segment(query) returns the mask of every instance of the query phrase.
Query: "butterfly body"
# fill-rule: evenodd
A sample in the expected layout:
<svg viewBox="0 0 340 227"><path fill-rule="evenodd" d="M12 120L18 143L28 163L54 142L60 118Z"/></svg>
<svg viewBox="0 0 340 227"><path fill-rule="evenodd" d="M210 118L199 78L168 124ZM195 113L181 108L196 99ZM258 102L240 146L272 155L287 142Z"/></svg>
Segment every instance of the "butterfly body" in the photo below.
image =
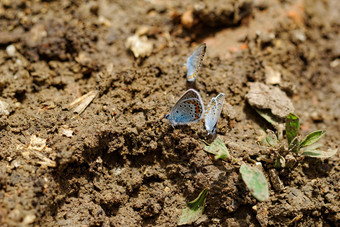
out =
<svg viewBox="0 0 340 227"><path fill-rule="evenodd" d="M166 116L172 126L189 124L192 123L197 122L202 118L204 111L204 105L201 98L199 94L196 90L192 89L189 89L189 90L185 92L175 105L168 116Z"/></svg>
<svg viewBox="0 0 340 227"><path fill-rule="evenodd" d="M208 132L208 136L210 134L213 134L213 136L216 132L216 128L219 118L221 114L225 97L225 93L221 93L217 96L212 98L207 108L207 110L205 116L205 127Z"/></svg>
<svg viewBox="0 0 340 227"><path fill-rule="evenodd" d="M204 43L202 44L188 57L186 65L187 69L187 81L191 82L195 81L196 78L200 67L201 65L206 52L206 44Z"/></svg>

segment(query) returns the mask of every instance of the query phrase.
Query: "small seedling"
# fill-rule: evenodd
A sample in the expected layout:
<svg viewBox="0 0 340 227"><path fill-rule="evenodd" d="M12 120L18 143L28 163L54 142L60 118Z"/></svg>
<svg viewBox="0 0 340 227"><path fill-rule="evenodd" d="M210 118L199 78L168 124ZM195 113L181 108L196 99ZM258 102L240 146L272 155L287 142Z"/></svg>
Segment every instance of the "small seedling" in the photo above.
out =
<svg viewBox="0 0 340 227"><path fill-rule="evenodd" d="M299 140L298 131L300 125L298 117L295 114L291 113L286 117L286 135L288 143L288 147L289 151L296 153L301 153L301 155L305 156L323 158L327 158L332 156L336 154L337 150L335 148L334 150L330 149L326 152L318 149L323 145L319 143L317 143L319 140L326 132L325 130L321 130L315 131L307 135L303 140Z"/></svg>
<svg viewBox="0 0 340 227"><path fill-rule="evenodd" d="M242 164L240 170L241 175L243 180L250 191L254 197L260 201L264 201L268 199L269 197L268 183L267 180L261 170L255 167L252 167L248 165L244 164Z"/></svg>
<svg viewBox="0 0 340 227"><path fill-rule="evenodd" d="M271 130L267 130L267 134L262 140L262 144L266 144L278 152L274 165L277 168L281 168L285 167L294 166L294 162L293 164L292 161L293 156L289 154L290 152L304 156L319 158L329 158L337 153L337 149L325 151L319 149L323 144L317 143L319 140L326 132L325 130L321 130L315 131L307 135L304 139L300 140L299 137L299 129L300 125L299 118L294 113L290 113L286 118L285 126L288 148L283 146L282 140L278 139L275 133ZM290 161L284 160L290 155Z"/></svg>
<svg viewBox="0 0 340 227"><path fill-rule="evenodd" d="M182 214L179 219L178 224L179 225L191 224L192 223L201 217L202 213L203 215L204 207L208 191L208 189L203 189L202 191L196 199L188 203L187 207L186 208L182 210Z"/></svg>
<svg viewBox="0 0 340 227"><path fill-rule="evenodd" d="M214 140L212 144L205 146L204 150L209 153L215 155L215 160L222 159L231 159L231 157L228 150L223 141L219 138L218 138Z"/></svg>

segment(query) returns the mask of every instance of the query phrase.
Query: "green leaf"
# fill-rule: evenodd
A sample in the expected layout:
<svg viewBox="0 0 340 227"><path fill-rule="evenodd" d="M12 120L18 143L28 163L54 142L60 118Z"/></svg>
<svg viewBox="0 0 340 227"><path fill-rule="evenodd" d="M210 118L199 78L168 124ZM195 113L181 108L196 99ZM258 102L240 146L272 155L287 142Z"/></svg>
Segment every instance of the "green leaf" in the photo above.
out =
<svg viewBox="0 0 340 227"><path fill-rule="evenodd" d="M231 158L228 150L223 141L218 137L219 138L215 139L213 143L207 146L205 146L204 150L207 152L215 155L215 159L229 159Z"/></svg>
<svg viewBox="0 0 340 227"><path fill-rule="evenodd" d="M300 143L300 147L305 147L313 144L319 140L326 132L325 130L319 130L314 132L313 132L306 136L304 140Z"/></svg>
<svg viewBox="0 0 340 227"><path fill-rule="evenodd" d="M306 152L310 151L317 150L321 147L324 145L323 144L318 142L319 143L315 143L313 144L308 146L301 149L303 152L308 151Z"/></svg>
<svg viewBox="0 0 340 227"><path fill-rule="evenodd" d="M197 220L203 214L205 201L206 201L206 197L208 192L208 189L204 189L194 201L189 202L186 208L182 210L182 214L179 219L178 225L181 225L190 224Z"/></svg>
<svg viewBox="0 0 340 227"><path fill-rule="evenodd" d="M263 201L269 198L268 182L261 170L255 167L252 167L248 165L244 164L241 165L240 171L242 178L248 188L254 197L260 201Z"/></svg>
<svg viewBox="0 0 340 227"><path fill-rule="evenodd" d="M297 137L296 136L290 144L289 147L289 151L296 153L298 153L300 149L300 145L299 141Z"/></svg>
<svg viewBox="0 0 340 227"><path fill-rule="evenodd" d="M254 108L257 113L269 123L275 127L276 126L279 124L280 124L280 120L276 119L278 118L276 117L272 114L270 110L264 110L256 108Z"/></svg>
<svg viewBox="0 0 340 227"><path fill-rule="evenodd" d="M274 147L276 147L278 143L278 139L275 133L271 130L267 130L266 142L271 146Z"/></svg>
<svg viewBox="0 0 340 227"><path fill-rule="evenodd" d="M301 154L304 156L319 158L327 158L331 157L337 153L337 149L330 149L325 152L326 151L316 150L309 151L305 151Z"/></svg>
<svg viewBox="0 0 340 227"><path fill-rule="evenodd" d="M290 145L294 138L296 138L298 135L298 131L300 126L299 119L294 113L291 113L287 115L286 120L286 134L288 142L288 145Z"/></svg>

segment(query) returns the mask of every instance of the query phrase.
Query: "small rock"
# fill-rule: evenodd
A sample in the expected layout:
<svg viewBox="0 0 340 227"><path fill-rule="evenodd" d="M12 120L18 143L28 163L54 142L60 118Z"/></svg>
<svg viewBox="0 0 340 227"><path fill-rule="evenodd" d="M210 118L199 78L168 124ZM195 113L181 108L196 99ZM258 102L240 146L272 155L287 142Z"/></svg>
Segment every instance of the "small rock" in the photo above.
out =
<svg viewBox="0 0 340 227"><path fill-rule="evenodd" d="M20 59L16 59L15 63L19 66L22 66L22 61Z"/></svg>
<svg viewBox="0 0 340 227"><path fill-rule="evenodd" d="M125 44L126 46L126 48L130 49L136 58L140 57L144 57L148 56L152 53L153 47L152 41L151 43L146 36L140 36L136 34L135 35L128 37L128 38Z"/></svg>
<svg viewBox="0 0 340 227"><path fill-rule="evenodd" d="M273 188L277 191L282 191L284 188L284 186L281 180L278 175L277 171L274 169L270 169L269 171L269 175Z"/></svg>
<svg viewBox="0 0 340 227"><path fill-rule="evenodd" d="M277 71L275 71L272 67L268 66L265 66L265 83L269 85L271 85L280 84L281 80L281 73Z"/></svg>
<svg viewBox="0 0 340 227"><path fill-rule="evenodd" d="M273 115L281 119L285 119L288 114L295 111L295 109L291 101L287 96L285 92L281 91L278 87L268 86L262 83L258 82L250 83L250 89L246 97L246 98L251 106L259 109L264 110L269 109Z"/></svg>
<svg viewBox="0 0 340 227"><path fill-rule="evenodd" d="M28 214L30 215L26 215L23 221L23 225L24 224L26 225L31 224L35 221L36 217L34 214Z"/></svg>
<svg viewBox="0 0 340 227"><path fill-rule="evenodd" d="M293 42L302 42L306 40L306 37L303 31L301 30L295 30L293 31L292 32L292 38Z"/></svg>
<svg viewBox="0 0 340 227"><path fill-rule="evenodd" d="M9 115L9 104L5 102L0 100L0 116L4 115L8 116L6 115Z"/></svg>
<svg viewBox="0 0 340 227"><path fill-rule="evenodd" d="M16 102L14 105L15 108L19 108L23 105L19 102Z"/></svg>
<svg viewBox="0 0 340 227"><path fill-rule="evenodd" d="M40 138L35 135L32 135L30 138L30 140L29 149L41 151L46 147L46 139Z"/></svg>
<svg viewBox="0 0 340 227"><path fill-rule="evenodd" d="M69 138L72 138L73 136L73 131L72 130L65 127L63 128L61 128L60 133L65 136Z"/></svg>
<svg viewBox="0 0 340 227"><path fill-rule="evenodd" d="M14 57L16 52L16 50L15 46L11 44L12 45L10 45L6 47L6 51L9 56Z"/></svg>
<svg viewBox="0 0 340 227"><path fill-rule="evenodd" d="M194 20L193 11L191 10L187 10L186 13L185 11L181 17L181 23L184 27L188 29L192 28L192 27L194 24Z"/></svg>
<svg viewBox="0 0 340 227"><path fill-rule="evenodd" d="M260 43L262 47L264 47L268 45L271 45L274 39L275 39L275 35L274 33L270 33L257 31L256 34L258 38L258 42Z"/></svg>
<svg viewBox="0 0 340 227"><path fill-rule="evenodd" d="M75 58L77 62L83 65L87 65L94 60L91 59L91 58L88 53L84 52L79 52L78 56Z"/></svg>
<svg viewBox="0 0 340 227"><path fill-rule="evenodd" d="M312 112L310 116L311 116L311 117L314 122L322 122L324 119L324 117L322 116L323 115L317 112Z"/></svg>
<svg viewBox="0 0 340 227"><path fill-rule="evenodd" d="M333 60L330 64L331 67L333 68L337 67L340 63L340 59L337 59Z"/></svg>
<svg viewBox="0 0 340 227"><path fill-rule="evenodd" d="M100 15L98 19L98 22L102 25L109 27L113 26L112 25L112 23L108 19L101 15Z"/></svg>
<svg viewBox="0 0 340 227"><path fill-rule="evenodd" d="M139 27L136 32L135 34L137 34L139 36L147 35L151 30L152 28L149 26L144 25L144 26Z"/></svg>
<svg viewBox="0 0 340 227"><path fill-rule="evenodd" d="M11 164L12 167L14 168L18 168L20 166L20 162L18 160L14 160Z"/></svg>

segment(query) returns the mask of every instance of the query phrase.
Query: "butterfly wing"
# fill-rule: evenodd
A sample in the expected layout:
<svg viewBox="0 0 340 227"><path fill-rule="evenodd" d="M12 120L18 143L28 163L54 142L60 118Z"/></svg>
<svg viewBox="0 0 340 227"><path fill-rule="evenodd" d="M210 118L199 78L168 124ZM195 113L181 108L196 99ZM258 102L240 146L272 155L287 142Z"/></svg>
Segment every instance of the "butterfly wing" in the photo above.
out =
<svg viewBox="0 0 340 227"><path fill-rule="evenodd" d="M220 93L219 95L211 99L211 100L207 108L207 112L205 116L205 127L208 132L208 134L215 134L216 130L217 123L221 114L225 97L225 95L224 93Z"/></svg>
<svg viewBox="0 0 340 227"><path fill-rule="evenodd" d="M204 111L204 105L200 96L198 92L193 89L189 89L177 102L173 108L168 118L170 122L173 126L177 125L193 123L198 121L202 118Z"/></svg>
<svg viewBox="0 0 340 227"><path fill-rule="evenodd" d="M186 67L187 65L187 80L191 82L194 81L197 75L199 69L203 60L206 50L206 44L204 43L200 45L198 49L193 52L193 54L188 57Z"/></svg>

